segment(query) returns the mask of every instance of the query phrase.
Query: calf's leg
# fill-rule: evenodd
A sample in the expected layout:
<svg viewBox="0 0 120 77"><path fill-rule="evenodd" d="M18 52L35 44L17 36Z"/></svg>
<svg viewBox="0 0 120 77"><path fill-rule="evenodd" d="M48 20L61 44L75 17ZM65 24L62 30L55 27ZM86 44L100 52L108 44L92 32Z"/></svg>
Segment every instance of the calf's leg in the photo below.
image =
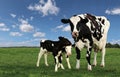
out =
<svg viewBox="0 0 120 77"><path fill-rule="evenodd" d="M37 62L36 66L39 67L39 63L42 56L45 52L46 51L42 48L40 48L40 53L39 51Z"/></svg>
<svg viewBox="0 0 120 77"><path fill-rule="evenodd" d="M70 64L68 55L66 55L66 61L69 69L71 69L71 65Z"/></svg>
<svg viewBox="0 0 120 77"><path fill-rule="evenodd" d="M45 64L46 66L50 66L48 64L47 57L47 53L44 54Z"/></svg>

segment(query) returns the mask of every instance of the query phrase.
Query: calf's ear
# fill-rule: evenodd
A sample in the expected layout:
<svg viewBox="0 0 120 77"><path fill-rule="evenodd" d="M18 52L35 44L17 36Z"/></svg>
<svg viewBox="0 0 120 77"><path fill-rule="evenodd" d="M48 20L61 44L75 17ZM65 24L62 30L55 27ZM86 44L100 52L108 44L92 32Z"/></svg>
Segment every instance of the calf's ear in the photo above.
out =
<svg viewBox="0 0 120 77"><path fill-rule="evenodd" d="M61 36L57 38L59 38L59 40L61 40L65 38Z"/></svg>
<svg viewBox="0 0 120 77"><path fill-rule="evenodd" d="M68 19L61 19L61 22L65 24L70 22L70 20Z"/></svg>

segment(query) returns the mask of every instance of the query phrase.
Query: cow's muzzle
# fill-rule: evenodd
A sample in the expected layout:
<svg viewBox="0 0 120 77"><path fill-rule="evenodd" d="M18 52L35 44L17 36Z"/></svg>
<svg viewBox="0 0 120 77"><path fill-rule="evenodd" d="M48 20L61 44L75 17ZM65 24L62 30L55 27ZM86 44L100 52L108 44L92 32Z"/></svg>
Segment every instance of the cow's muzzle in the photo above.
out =
<svg viewBox="0 0 120 77"><path fill-rule="evenodd" d="M72 37L74 38L78 37L78 32L72 32Z"/></svg>

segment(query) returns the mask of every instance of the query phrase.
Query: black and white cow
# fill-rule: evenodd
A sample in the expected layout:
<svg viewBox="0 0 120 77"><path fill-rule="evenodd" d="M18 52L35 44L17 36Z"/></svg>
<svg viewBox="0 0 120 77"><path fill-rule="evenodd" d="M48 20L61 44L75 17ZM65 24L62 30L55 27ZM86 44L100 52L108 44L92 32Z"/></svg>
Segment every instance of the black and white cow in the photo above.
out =
<svg viewBox="0 0 120 77"><path fill-rule="evenodd" d="M61 67L63 70L64 68L62 64L62 53L64 52L63 49L66 51L66 59L68 66L69 70L71 67L71 66L69 62L69 57L67 56L71 55L71 52L72 44L68 39L63 37L59 37L59 41L44 40L41 40L40 45L40 51L38 57L37 63L37 67L39 67L39 62L43 54L44 54L45 61L45 65L48 66L47 59L47 52L52 52L53 55L55 60L55 72L57 72L59 67Z"/></svg>
<svg viewBox="0 0 120 77"><path fill-rule="evenodd" d="M75 15L68 19L61 19L61 22L67 24L65 23L69 23L70 24L72 37L74 38L76 50L77 55L76 58L77 58L76 67L78 70L80 67L80 52L85 45L87 48L86 58L88 63L88 70L92 70L90 59L91 55L92 48L94 48L94 52L95 50L93 65L97 66L96 65L97 63L96 59L97 55L97 51L100 50L102 53L101 67L102 65L104 68L105 64L104 60L105 54L105 48L107 39L107 35L110 25L110 23L106 17L102 16L96 16L89 14L82 14L78 15Z"/></svg>

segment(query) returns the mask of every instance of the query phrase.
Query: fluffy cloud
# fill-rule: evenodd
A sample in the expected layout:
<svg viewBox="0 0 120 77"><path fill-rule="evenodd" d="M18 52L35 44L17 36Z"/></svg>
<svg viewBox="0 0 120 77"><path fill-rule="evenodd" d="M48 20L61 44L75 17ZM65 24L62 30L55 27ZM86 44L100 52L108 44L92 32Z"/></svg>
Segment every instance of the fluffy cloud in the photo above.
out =
<svg viewBox="0 0 120 77"><path fill-rule="evenodd" d="M62 30L60 31L66 32L70 31L70 26L69 25L65 26L63 25L59 25L61 26L58 26L52 30L56 32L58 30Z"/></svg>
<svg viewBox="0 0 120 77"><path fill-rule="evenodd" d="M16 15L11 13L10 16L12 16L14 19L16 16Z"/></svg>
<svg viewBox="0 0 120 77"><path fill-rule="evenodd" d="M120 39L116 40L113 40L109 43L114 44L119 44L120 46Z"/></svg>
<svg viewBox="0 0 120 77"><path fill-rule="evenodd" d="M47 0L47 2L43 1L45 0L40 0L39 3L38 3L34 5L29 5L28 8L29 10L34 11L38 11L39 13L43 13L43 16L47 16L49 14L57 15L59 11L59 9L56 5L56 2L53 0Z"/></svg>
<svg viewBox="0 0 120 77"><path fill-rule="evenodd" d="M68 25L61 30L67 32L70 31L70 26Z"/></svg>
<svg viewBox="0 0 120 77"><path fill-rule="evenodd" d="M13 36L21 36L24 35L18 32L10 32L10 35Z"/></svg>
<svg viewBox="0 0 120 77"><path fill-rule="evenodd" d="M104 12L107 14L116 15L120 15L120 8L116 8L109 10L108 9Z"/></svg>
<svg viewBox="0 0 120 77"><path fill-rule="evenodd" d="M0 31L9 31L10 30L4 23L0 23Z"/></svg>
<svg viewBox="0 0 120 77"><path fill-rule="evenodd" d="M21 21L20 27L19 27L22 32L30 32L34 30L34 27L33 26L29 24L27 20L19 19L20 23Z"/></svg>
<svg viewBox="0 0 120 77"><path fill-rule="evenodd" d="M33 37L45 37L45 33L41 32L37 32L33 34Z"/></svg>

